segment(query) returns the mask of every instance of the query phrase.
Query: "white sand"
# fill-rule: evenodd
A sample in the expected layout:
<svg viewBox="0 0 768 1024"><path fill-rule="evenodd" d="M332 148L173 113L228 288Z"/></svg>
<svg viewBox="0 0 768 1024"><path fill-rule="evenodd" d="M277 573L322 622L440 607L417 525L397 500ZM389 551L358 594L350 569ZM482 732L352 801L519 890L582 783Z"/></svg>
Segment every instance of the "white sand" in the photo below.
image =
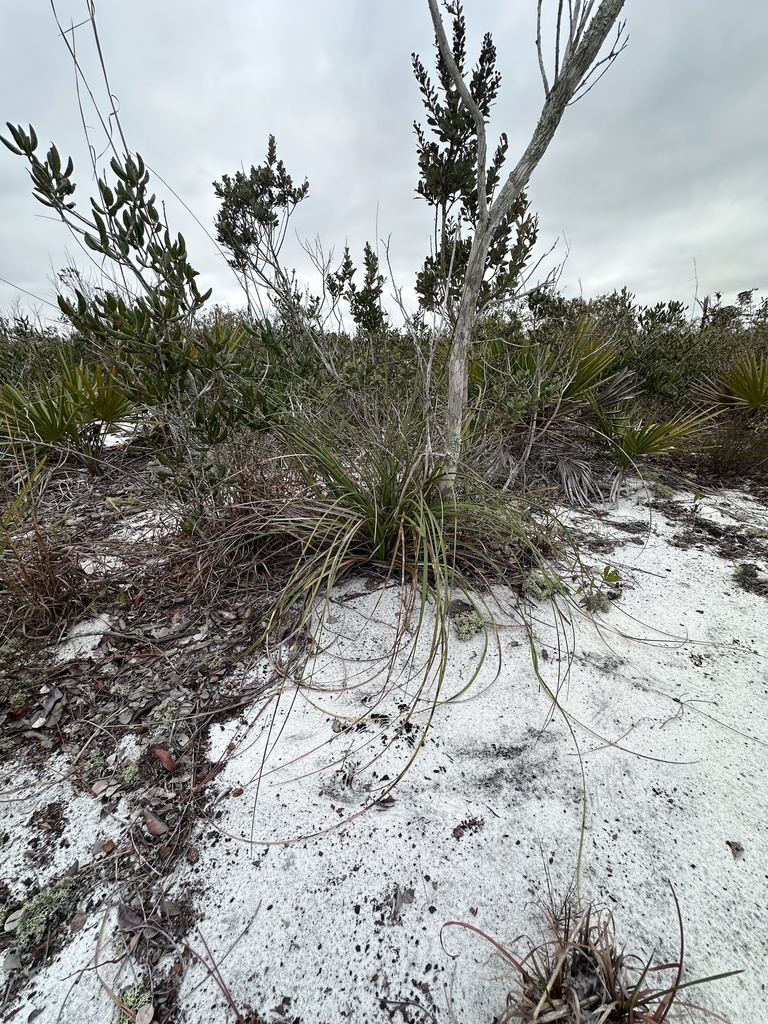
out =
<svg viewBox="0 0 768 1024"><path fill-rule="evenodd" d="M686 980L744 967L747 973L685 992L684 997L741 1024L762 1020L768 991L768 601L735 585L732 565L709 544L683 551L669 542L682 527L648 511L637 491L602 518L573 513L572 525L619 540L614 553L583 558L619 569L623 592L605 615L579 616L555 630L549 605L533 606L533 627L542 678L559 699L557 708L534 675L526 632L507 594L489 608L500 628L482 665L482 635L466 642L451 638L449 660L424 743L415 751L436 700L434 677L417 697L423 676L401 657L386 687L378 660L389 644L400 598L394 589L349 597L355 583L336 595L319 654L300 689L288 683L278 700L213 729L210 757L228 761L211 786L211 820L200 822L194 842L201 856L166 882L170 898L191 891L201 916L188 944L217 968L237 1007L257 1009L267 1021L299 1020L304 1024L432 1019L465 1024L489 1024L501 1011L515 976L487 940L448 921L469 922L522 956L528 949L520 934L539 935L536 903L574 883L579 858L584 788L587 800L580 878L581 896L613 910L618 936L629 952L673 960L680 940L670 883L678 896L685 929ZM37 1023L107 1024L116 1012L94 969L75 973L94 964L101 925L100 961L115 960L114 911L92 913L69 947L36 975L19 999L19 1021L38 1009ZM237 1020L221 989L202 966L187 961L181 994L182 1019L192 1024ZM768 510L737 491L705 497L699 515L713 522L767 528ZM21 885L17 851L29 841L23 815L4 812L2 829L12 836L1 873L14 891ZM79 795L68 800L86 847L95 832ZM27 785L33 795L54 780L12 777L6 766L3 794ZM108 964L101 973L119 987L133 981L128 962ZM385 807L374 803L411 763ZM99 836L110 831L93 799L92 814ZM404 732L402 707L415 701L417 710ZM431 622L427 618L416 653L423 657ZM645 519L645 535L619 529ZM691 507L693 495L677 495L679 505ZM738 857L727 842L743 845Z"/></svg>

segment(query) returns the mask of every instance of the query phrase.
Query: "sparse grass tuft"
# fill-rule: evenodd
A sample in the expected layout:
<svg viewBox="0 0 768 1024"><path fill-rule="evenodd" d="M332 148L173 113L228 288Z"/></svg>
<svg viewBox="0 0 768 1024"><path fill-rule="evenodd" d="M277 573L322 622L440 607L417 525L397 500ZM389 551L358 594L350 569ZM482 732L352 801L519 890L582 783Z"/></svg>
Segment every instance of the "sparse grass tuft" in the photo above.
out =
<svg viewBox="0 0 768 1024"><path fill-rule="evenodd" d="M672 1007L696 1011L704 1017L722 1021L726 1018L679 999L678 994L684 989L738 974L743 971L732 971L683 983L684 939L680 908L673 890L680 931L679 955L670 962L654 963L654 954L646 960L628 952L618 942L613 914L592 904L578 905L570 893L559 906L552 901L543 911L548 935L538 944L529 943L528 951L520 959L496 940L474 925L453 920L443 927L460 927L477 934L492 944L518 973L516 988L508 994L505 1010L496 1019L496 1024L509 1024L514 1020L543 1024L661 1024L668 1019ZM651 976L660 978L657 985L648 984Z"/></svg>

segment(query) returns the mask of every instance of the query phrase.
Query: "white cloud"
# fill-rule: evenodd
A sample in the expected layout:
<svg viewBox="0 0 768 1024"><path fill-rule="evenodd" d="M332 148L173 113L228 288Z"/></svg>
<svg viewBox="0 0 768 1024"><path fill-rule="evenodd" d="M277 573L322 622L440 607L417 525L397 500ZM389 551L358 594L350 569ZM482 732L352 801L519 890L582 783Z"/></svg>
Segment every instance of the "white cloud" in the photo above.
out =
<svg viewBox="0 0 768 1024"><path fill-rule="evenodd" d="M408 285L428 246L430 213L414 195L417 174L412 122L423 114L409 59L415 49L429 68L433 63L432 34L426 2L400 0L374 5L352 0L230 1L212 10L203 0L136 0L133 4L97 7L104 54L129 141L167 179L210 230L216 209L212 180L263 160L269 133L276 134L279 153L296 179L310 178L311 194L295 221L301 235L359 254L366 239L391 236L391 253L402 284ZM768 26L768 10L761 0L744 0L738 17L715 0L677 0L676 4L628 1L629 47L592 93L569 111L530 188L546 245L564 233L572 251L563 279L571 292L581 282L586 294L626 284L645 301L692 295L693 258L708 289L768 288L764 244L766 199L764 179L768 142L763 114L768 75L762 52ZM15 0L0 15L0 94L5 98L1 120L35 124L41 138L76 156L79 200L86 200L90 184L69 59L43 0ZM493 32L504 82L490 130L509 132L511 165L532 131L542 98L533 39L535 10L502 10L490 0L466 2L469 64L473 62L484 30ZM73 244L62 227L41 220L21 160L0 152L0 277L51 299L50 264L61 265L64 248ZM240 296L224 263L189 216L169 197L171 224L186 234L193 263L221 300L237 304ZM80 29L78 49L93 87L101 85L86 30ZM62 22L82 20L86 10L81 0L59 3ZM0 306L12 300L15 288L0 284Z"/></svg>

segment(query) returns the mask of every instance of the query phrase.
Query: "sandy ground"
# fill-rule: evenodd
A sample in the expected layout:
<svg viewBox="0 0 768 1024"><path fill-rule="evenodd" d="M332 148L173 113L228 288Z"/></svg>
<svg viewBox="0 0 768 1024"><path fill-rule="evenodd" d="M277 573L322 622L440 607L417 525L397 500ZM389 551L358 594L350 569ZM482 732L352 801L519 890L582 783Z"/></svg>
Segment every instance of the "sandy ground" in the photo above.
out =
<svg viewBox="0 0 768 1024"><path fill-rule="evenodd" d="M644 490L635 487L604 514L569 513L569 525L584 535L583 559L619 572L608 610L555 617L548 601L528 603L529 622L522 621L513 594L496 592L483 610L496 626L465 641L452 634L443 673L426 672L432 620L428 609L419 635L383 668L402 606L399 591L353 583L336 595L301 687L286 683L278 697L212 729L209 758L226 762L210 786L208 810L194 837L195 859L164 880L170 902L192 897L197 918L186 939L199 958L179 949L180 1019L191 1024L249 1020L322 1024L397 1020L493 1024L515 984L515 973L487 937L521 957L541 934L541 904L578 886L581 898L609 908L625 951L662 962L676 958L680 940L672 886L679 902L685 934L685 980L742 968L745 973L684 992L692 1020L706 1020L705 1009L738 1024L762 1020L768 995L768 598L736 585L733 559L718 551L718 536L748 535L759 580L768 570L768 508L741 492L676 493L674 501L649 505ZM64 949L37 970L3 1019L104 1024L120 1019L107 989L120 992L138 979L117 920L116 886L102 879L82 896ZM40 885L88 859L138 812L124 799L105 819L98 799L72 791L62 759L53 757L42 773L4 769L0 791L2 877L12 892L22 892L33 811L53 799L67 801L66 825L50 865L36 869ZM14 970L13 948L6 955L6 972ZM532 644L541 678L532 668Z"/></svg>

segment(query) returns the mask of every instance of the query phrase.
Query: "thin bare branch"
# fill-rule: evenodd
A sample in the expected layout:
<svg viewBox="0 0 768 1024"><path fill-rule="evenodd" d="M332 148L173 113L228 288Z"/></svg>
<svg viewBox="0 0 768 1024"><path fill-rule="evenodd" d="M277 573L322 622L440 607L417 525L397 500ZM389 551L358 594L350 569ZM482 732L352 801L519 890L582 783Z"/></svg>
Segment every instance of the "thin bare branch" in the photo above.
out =
<svg viewBox="0 0 768 1024"><path fill-rule="evenodd" d="M559 77L561 64L560 57L560 43L562 27L563 0L559 0L555 36L554 76L552 85L556 84Z"/></svg>
<svg viewBox="0 0 768 1024"><path fill-rule="evenodd" d="M541 19L543 0L537 0L537 29L536 42L538 61L544 89L545 95L549 94L549 83L547 78L543 54L541 26Z"/></svg>
<svg viewBox="0 0 768 1024"><path fill-rule="evenodd" d="M596 62L587 74L571 100L567 105L571 106L585 96L601 79L628 44L628 37L623 37L626 27L626 20L618 24L616 39L610 51L606 57ZM599 71L597 76L593 77Z"/></svg>
<svg viewBox="0 0 768 1024"><path fill-rule="evenodd" d="M64 30L59 19L54 0L50 0L53 15L62 38L69 52L77 74L85 86L110 147L116 157L120 156L112 140L112 134L108 122L114 117L121 139L126 154L130 152L120 123L114 97L111 92L95 21L95 7L92 0L88 3L89 15L87 20L91 23L95 38L103 75L106 84L111 110L106 122L77 56L73 42L68 37L68 32L73 32L73 40L75 29L86 23L82 22L68 30Z"/></svg>

